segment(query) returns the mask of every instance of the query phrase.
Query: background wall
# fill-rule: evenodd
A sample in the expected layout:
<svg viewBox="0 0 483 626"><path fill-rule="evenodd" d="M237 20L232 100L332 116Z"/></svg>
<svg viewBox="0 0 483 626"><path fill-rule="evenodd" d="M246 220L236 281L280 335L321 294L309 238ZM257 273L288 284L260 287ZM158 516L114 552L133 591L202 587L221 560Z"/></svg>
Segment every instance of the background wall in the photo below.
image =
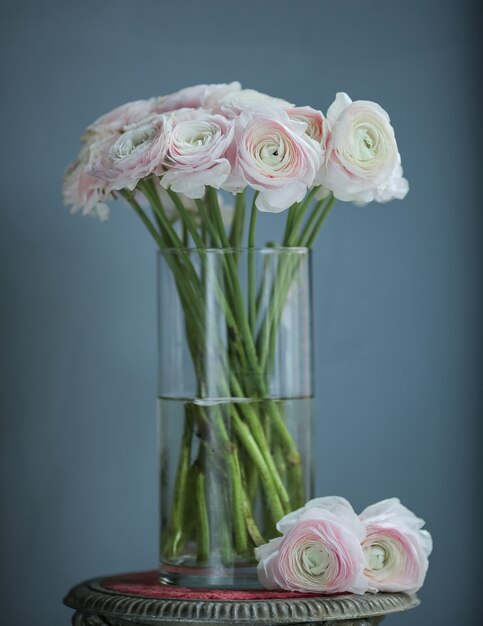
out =
<svg viewBox="0 0 483 626"><path fill-rule="evenodd" d="M426 520L436 543L420 609L388 619L389 625L476 624L481 540L479 466L482 368L481 161L476 140L482 108L476 81L479 69L476 2L460 0L366 0L202 2L16 0L0 3L2 166L0 170L1 459L2 513L0 517L2 613L8 626L60 626L68 624L70 612L60 604L63 595L76 581L99 574L157 567L157 492L155 431L156 355L154 248L128 207L114 207L108 224L70 215L62 205L60 188L63 168L77 155L79 133L100 114L125 101L170 92L190 84L239 80L248 86L325 110L339 89L358 99L374 99L391 113L411 190L406 201L360 208L338 204L314 250L317 369L317 494L345 494L357 508L395 494ZM260 222L264 240L282 218L268 216Z"/></svg>

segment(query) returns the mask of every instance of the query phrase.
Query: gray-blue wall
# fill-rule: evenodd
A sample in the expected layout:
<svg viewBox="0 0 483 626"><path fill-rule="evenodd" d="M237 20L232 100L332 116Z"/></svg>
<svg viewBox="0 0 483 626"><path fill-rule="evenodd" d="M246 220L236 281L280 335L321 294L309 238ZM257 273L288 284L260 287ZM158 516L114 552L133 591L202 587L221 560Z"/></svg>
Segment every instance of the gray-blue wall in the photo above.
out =
<svg viewBox="0 0 483 626"><path fill-rule="evenodd" d="M395 494L426 520L436 543L420 609L388 619L388 624L434 625L475 624L481 568L481 522L479 467L482 369L481 162L478 138L481 114L477 2L458 0L385 0L211 1L85 0L81 2L17 0L1 2L1 166L0 171L1 459L2 511L0 517L1 614L8 626L64 626L71 613L60 604L64 592L81 579L99 574L157 567L157 489L155 429L156 359L155 266L153 246L135 217L124 206L114 207L108 224L72 215L61 205L61 172L76 154L81 130L101 113L124 101L170 92L195 83L239 80L249 86L325 110L338 90L345 90L355 99L374 99L391 113L411 190L406 201L360 208L338 204L315 248L315 271L317 427L317 493L346 495L357 508ZM269 216L261 221L264 239L281 218Z"/></svg>

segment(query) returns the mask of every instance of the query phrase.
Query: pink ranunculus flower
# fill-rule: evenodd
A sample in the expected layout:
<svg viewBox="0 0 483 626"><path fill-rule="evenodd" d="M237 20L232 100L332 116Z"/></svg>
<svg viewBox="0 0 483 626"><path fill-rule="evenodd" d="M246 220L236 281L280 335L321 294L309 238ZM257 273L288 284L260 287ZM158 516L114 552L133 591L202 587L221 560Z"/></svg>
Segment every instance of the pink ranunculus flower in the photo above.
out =
<svg viewBox="0 0 483 626"><path fill-rule="evenodd" d="M302 107L293 107L286 110L290 118L305 123L306 127L305 133L311 138L320 143L323 141L325 120L323 113L308 106Z"/></svg>
<svg viewBox="0 0 483 626"><path fill-rule="evenodd" d="M321 111L320 111L307 106L303 107L294 107L287 110L288 116L292 119L306 124L305 134L312 139L320 144L321 148L321 157L323 158L325 151L324 144L325 118ZM322 177L319 169L314 180L314 185L318 186L322 184ZM319 193L317 197L321 199L321 193ZM327 190L327 196L331 192Z"/></svg>
<svg viewBox="0 0 483 626"><path fill-rule="evenodd" d="M212 114L200 109L182 109L166 116L166 150L161 173L161 185L165 188L184 194L191 198L202 198L205 192L205 186L209 186L219 189L230 175L231 165L226 156L227 150L233 140L234 132L233 122L220 115Z"/></svg>
<svg viewBox="0 0 483 626"><path fill-rule="evenodd" d="M157 112L169 112L186 108L196 108L212 109L216 108L220 99L229 94L235 93L241 90L241 84L237 81L227 84L202 84L184 88L174 93L158 98L157 103Z"/></svg>
<svg viewBox="0 0 483 626"><path fill-rule="evenodd" d="M277 107L285 109L295 106L285 100L251 89L243 89L236 91L232 91L225 94L217 100L215 110L216 110L227 117L232 118L238 117L242 112L263 106Z"/></svg>
<svg viewBox="0 0 483 626"><path fill-rule="evenodd" d="M416 517L412 512L402 505L397 498L391 498L377 503L366 508L359 516L366 528L367 535L362 544L366 560L365 571L369 584L369 591L403 592L414 593L423 585L428 567L428 557L432 550L432 538L428 531L422 529L424 521Z"/></svg>
<svg viewBox="0 0 483 626"><path fill-rule="evenodd" d="M130 126L139 123L154 114L159 113L159 98L153 98L135 101L124 104L101 116L87 128L83 136L83 141L94 135L104 136L113 134L117 135L123 132Z"/></svg>
<svg viewBox="0 0 483 626"><path fill-rule="evenodd" d="M133 190L141 179L155 172L160 166L164 159L166 148L165 117L161 115L154 115L137 124L130 126L120 136L108 136L101 141L101 148L97 157L90 165L88 171L90 175L99 177L109 183L110 189L115 190L127 189Z"/></svg>
<svg viewBox="0 0 483 626"><path fill-rule="evenodd" d="M401 161L393 129L388 115L378 104L368 101L352 101L346 93L338 93L335 100L328 110L324 132L325 152L325 159L320 172L320 179L324 186L331 190L337 199L362 203L373 201L387 201L394 198L402 199L408 191L408 182L402 175Z"/></svg>
<svg viewBox="0 0 483 626"><path fill-rule="evenodd" d="M255 556L259 562L257 570L260 581L265 587L273 589L280 588L293 591L321 593L337 593L342 592L363 593L367 590L368 582L364 575L365 558L361 545L365 535L364 527L348 502L342 498L328 497L311 501L301 509L286 516L277 524L277 529L284 534L255 549Z"/></svg>
<svg viewBox="0 0 483 626"><path fill-rule="evenodd" d="M308 189L314 182L316 174L320 166L322 152L320 144L305 134L306 124L290 118L286 111L278 107L266 106L241 113L235 124L235 140L229 153L233 171L223 188L234 192L242 190L247 184L260 192L256 202L257 208L262 211L277 212L285 210L294 203L302 200Z"/></svg>
<svg viewBox="0 0 483 626"><path fill-rule="evenodd" d="M76 160L67 169L64 175L63 182L63 193L64 203L71 208L73 213L81 210L84 215L88 215L99 218L102 221L107 221L109 214L109 210L105 202L110 196L110 188L108 182L100 179L89 174L89 166L92 161L96 157L95 153L98 148L98 142L92 142L83 146Z"/></svg>

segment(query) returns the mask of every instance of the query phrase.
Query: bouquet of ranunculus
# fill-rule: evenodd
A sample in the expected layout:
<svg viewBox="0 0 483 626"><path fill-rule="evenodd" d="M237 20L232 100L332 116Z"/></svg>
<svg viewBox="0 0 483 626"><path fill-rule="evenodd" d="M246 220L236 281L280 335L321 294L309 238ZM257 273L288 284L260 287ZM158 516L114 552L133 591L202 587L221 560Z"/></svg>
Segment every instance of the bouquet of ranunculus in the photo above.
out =
<svg viewBox="0 0 483 626"><path fill-rule="evenodd" d="M173 94L124 104L99 118L84 131L80 155L65 173L64 201L75 211L107 220L109 200L121 198L133 208L160 249L175 249L179 254L168 259L183 308L189 347L201 396L206 386L202 364L209 356L204 351L209 320L202 319L195 304L201 298L198 268L194 268L189 250L196 249L203 273L207 249L254 249L258 211L277 213L287 210L283 238L270 246L310 248L336 199L360 203L403 198L408 190L390 118L380 106L370 101L353 101L344 93L339 93L325 114L308 106L299 106L234 84L196 85ZM220 289L217 276L213 276L213 292L226 317L229 358L218 373L217 384L225 398L263 398L259 409L241 402L230 410L229 422L214 409L208 420L202 405L187 414L174 493L172 515L164 541L164 554L174 559L195 535L199 563L206 562L208 537L204 472L208 454L216 455L223 448L229 460L222 488L226 493L227 481L232 501L229 506L233 532L225 543L224 554L253 555L253 548L265 542L253 509L257 489L262 490L268 529L290 511L302 505L305 499L298 448L284 421L279 405L269 396L268 381L273 363L273 338L283 321L282 311L297 272L297 260L288 259L271 280L269 307L258 308L252 257L248 256L248 286L245 297L238 275L238 255L225 256L223 272L228 289ZM195 435L211 443L195 460L190 456ZM223 191L233 194L234 202L230 206ZM249 219L244 220L248 203Z"/></svg>

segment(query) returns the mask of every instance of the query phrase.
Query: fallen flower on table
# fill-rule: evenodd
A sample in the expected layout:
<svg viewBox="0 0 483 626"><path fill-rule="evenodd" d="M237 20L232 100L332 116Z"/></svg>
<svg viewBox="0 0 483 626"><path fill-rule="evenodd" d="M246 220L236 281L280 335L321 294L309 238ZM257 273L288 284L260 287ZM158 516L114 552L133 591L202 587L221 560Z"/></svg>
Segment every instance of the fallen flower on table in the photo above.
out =
<svg viewBox="0 0 483 626"><path fill-rule="evenodd" d="M292 591L322 593L358 593L383 591L414 593L422 586L428 567L428 557L432 548L431 534L422 528L424 521L418 518L395 498L385 500L368 507L358 517L348 501L335 495L311 500L303 507L283 517L277 524L277 529L282 535L255 549L260 582L267 588L279 588Z"/></svg>
<svg viewBox="0 0 483 626"><path fill-rule="evenodd" d="M366 557L366 564L365 573L369 580L369 591L399 592L414 593L423 585L428 567L428 557L432 550L432 538L427 530L422 530L424 521L416 517L412 512L402 505L396 497L379 502L366 508L359 516L366 528L366 537L362 544Z"/></svg>

